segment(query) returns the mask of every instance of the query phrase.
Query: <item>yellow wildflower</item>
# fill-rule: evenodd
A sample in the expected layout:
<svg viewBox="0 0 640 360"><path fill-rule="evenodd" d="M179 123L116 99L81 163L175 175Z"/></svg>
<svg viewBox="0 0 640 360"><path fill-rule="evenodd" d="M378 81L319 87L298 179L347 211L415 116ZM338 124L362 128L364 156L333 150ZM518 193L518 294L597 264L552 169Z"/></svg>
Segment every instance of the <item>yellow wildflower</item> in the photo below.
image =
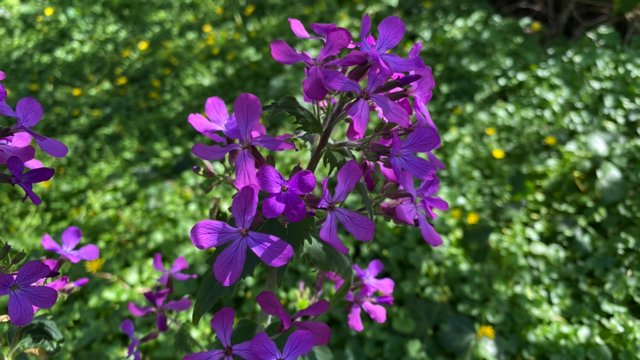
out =
<svg viewBox="0 0 640 360"><path fill-rule="evenodd" d="M491 136L496 134L496 132L497 132L495 128L491 127L487 128L486 127L485 132L486 134Z"/></svg>
<svg viewBox="0 0 640 360"><path fill-rule="evenodd" d="M149 46L149 43L150 42L142 40L144 41L140 41L137 46L142 51L146 50Z"/></svg>
<svg viewBox="0 0 640 360"><path fill-rule="evenodd" d="M454 114L459 115L462 113L462 109L460 107L456 107L452 110Z"/></svg>
<svg viewBox="0 0 640 360"><path fill-rule="evenodd" d="M49 180L47 181L45 181L40 183L42 187L47 188L49 188L51 184L51 181Z"/></svg>
<svg viewBox="0 0 640 360"><path fill-rule="evenodd" d="M482 325L478 331L477 334L477 338L480 339L481 337L485 337L489 338L493 340L495 339L495 332L494 328L490 325Z"/></svg>
<svg viewBox="0 0 640 360"><path fill-rule="evenodd" d="M104 263L106 261L102 258L98 258L98 259L91 261L89 261L85 262L85 267L87 272L91 273L95 273L99 271Z"/></svg>
<svg viewBox="0 0 640 360"><path fill-rule="evenodd" d="M165 75L169 75L171 73L171 69L167 67L166 66L163 70L163 74Z"/></svg>
<svg viewBox="0 0 640 360"><path fill-rule="evenodd" d="M157 88L161 86L161 81L157 79L155 79L155 78L151 80L151 82L152 86Z"/></svg>
<svg viewBox="0 0 640 360"><path fill-rule="evenodd" d="M115 83L116 83L117 86L125 85L128 81L129 80L125 77L123 76L118 78L117 78Z"/></svg>
<svg viewBox="0 0 640 360"><path fill-rule="evenodd" d="M92 75L88 75L86 79L87 79L87 82L92 82L94 80L94 76Z"/></svg>
<svg viewBox="0 0 640 360"><path fill-rule="evenodd" d="M151 91L150 93L149 91L148 97L152 99L156 99L160 97L160 94L156 91Z"/></svg>
<svg viewBox="0 0 640 360"><path fill-rule="evenodd" d="M128 49L126 49L122 51L121 54L122 57L125 58L129 57L131 55L131 51Z"/></svg>
<svg viewBox="0 0 640 360"><path fill-rule="evenodd" d="M209 45L213 45L215 42L215 36L213 34L209 34L208 39L207 37L206 43Z"/></svg>
<svg viewBox="0 0 640 360"><path fill-rule="evenodd" d="M214 12L219 15L222 15L224 12L223 8L219 6L215 8Z"/></svg>
<svg viewBox="0 0 640 360"><path fill-rule="evenodd" d="M31 90L29 91L35 92L39 90L39 85L37 84L31 84L29 88Z"/></svg>
<svg viewBox="0 0 640 360"><path fill-rule="evenodd" d="M58 173L62 175L63 173L64 175L65 169L66 168L61 167L58 168Z"/></svg>
<svg viewBox="0 0 640 360"><path fill-rule="evenodd" d="M493 149L492 152L493 157L497 159L503 159L505 156L505 154L503 150L499 149Z"/></svg>
<svg viewBox="0 0 640 360"><path fill-rule="evenodd" d="M551 136L546 136L548 137L545 137L544 141L547 145L551 146L555 146L557 143L557 139L555 137Z"/></svg>
<svg viewBox="0 0 640 360"><path fill-rule="evenodd" d="M78 96L82 95L82 89L80 88L73 88L71 92L73 96Z"/></svg>
<svg viewBox="0 0 640 360"><path fill-rule="evenodd" d="M220 53L220 49L218 48L214 48L214 50L213 48L211 52L212 54L212 55L216 56Z"/></svg>
<svg viewBox="0 0 640 360"><path fill-rule="evenodd" d="M11 225L10 225L8 229L8 230L10 233L14 233L16 230L15 226Z"/></svg>
<svg viewBox="0 0 640 360"><path fill-rule="evenodd" d="M245 16L251 16L254 11L255 11L255 6L251 4L245 8L244 13Z"/></svg>
<svg viewBox="0 0 640 360"><path fill-rule="evenodd" d="M37 16L35 17L37 18L35 18L37 22L41 22L43 19L43 17L39 15Z"/></svg>
<svg viewBox="0 0 640 360"><path fill-rule="evenodd" d="M207 33L212 31L212 26L208 24L204 24L206 25L203 25L202 30L203 32Z"/></svg>
<svg viewBox="0 0 640 360"><path fill-rule="evenodd" d="M467 216L467 220L468 224L473 225L478 224L480 217L478 214L474 212L470 212Z"/></svg>
<svg viewBox="0 0 640 360"><path fill-rule="evenodd" d="M423 4L424 7L428 9L430 9L432 6L433 5L431 1L425 1Z"/></svg>
<svg viewBox="0 0 640 360"><path fill-rule="evenodd" d="M80 112L80 110L76 109L75 108L72 112L72 116L75 117L79 116Z"/></svg>
<svg viewBox="0 0 640 360"><path fill-rule="evenodd" d="M95 116L100 116L102 113L100 109L93 109L92 111L92 115Z"/></svg>
<svg viewBox="0 0 640 360"><path fill-rule="evenodd" d="M46 16L50 16L53 15L54 11L55 10L51 7L48 7L44 9L44 13Z"/></svg>
<svg viewBox="0 0 640 360"><path fill-rule="evenodd" d="M240 33L236 32L235 32L233 36L234 41L235 40L238 40L240 37L241 36Z"/></svg>
<svg viewBox="0 0 640 360"><path fill-rule="evenodd" d="M462 213L461 209L457 208L455 208L450 211L452 217L457 219L461 217Z"/></svg>
<svg viewBox="0 0 640 360"><path fill-rule="evenodd" d="M538 32L542 29L542 25L541 23L537 21L533 21L531 24L531 28L533 32Z"/></svg>
<svg viewBox="0 0 640 360"><path fill-rule="evenodd" d="M310 7L305 7L304 12L304 14L308 14L307 15L311 13L313 9Z"/></svg>
<svg viewBox="0 0 640 360"><path fill-rule="evenodd" d="M89 217L93 217L95 216L95 212L92 210L91 209L88 213Z"/></svg>
<svg viewBox="0 0 640 360"><path fill-rule="evenodd" d="M53 108L53 112L56 114L60 114L61 112L61 108L57 106Z"/></svg>

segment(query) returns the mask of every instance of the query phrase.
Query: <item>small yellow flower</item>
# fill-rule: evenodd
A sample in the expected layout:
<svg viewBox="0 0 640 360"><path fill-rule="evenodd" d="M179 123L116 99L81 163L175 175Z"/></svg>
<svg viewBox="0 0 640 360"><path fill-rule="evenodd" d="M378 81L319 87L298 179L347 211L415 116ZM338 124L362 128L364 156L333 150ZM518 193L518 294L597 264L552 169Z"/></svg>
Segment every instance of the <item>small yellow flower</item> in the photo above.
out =
<svg viewBox="0 0 640 360"><path fill-rule="evenodd" d="M504 159L504 151L503 151L499 149L495 149L491 150L491 156L492 154L494 158L499 159Z"/></svg>
<svg viewBox="0 0 640 360"><path fill-rule="evenodd" d="M54 9L52 7L48 7L44 9L44 14L47 16L52 16L54 12Z"/></svg>
<svg viewBox="0 0 640 360"><path fill-rule="evenodd" d="M157 79L152 79L151 82L152 86L158 88L161 86L161 81Z"/></svg>
<svg viewBox="0 0 640 360"><path fill-rule="evenodd" d="M229 52L226 56L227 61L231 61L235 59L236 54L235 50L233 50Z"/></svg>
<svg viewBox="0 0 640 360"><path fill-rule="evenodd" d="M492 127L488 127L490 128L486 128L485 131L486 134L492 136L496 134L496 129Z"/></svg>
<svg viewBox="0 0 640 360"><path fill-rule="evenodd" d="M95 212L92 210L91 209L88 213L89 217L93 217L95 216Z"/></svg>
<svg viewBox="0 0 640 360"><path fill-rule="evenodd" d="M313 9L310 7L305 7L304 12L304 13L308 15L309 13L310 15Z"/></svg>
<svg viewBox="0 0 640 360"><path fill-rule="evenodd" d="M212 55L216 56L220 53L220 49L218 48L214 48L214 50L213 48L211 52L212 54Z"/></svg>
<svg viewBox="0 0 640 360"><path fill-rule="evenodd" d="M480 217L478 214L474 212L470 212L467 216L467 223L471 225L474 225L479 223Z"/></svg>
<svg viewBox="0 0 640 360"><path fill-rule="evenodd" d="M167 67L166 66L163 70L163 74L165 75L169 75L171 73L171 69Z"/></svg>
<svg viewBox="0 0 640 360"><path fill-rule="evenodd" d="M45 182L40 183L42 187L47 188L49 188L51 184L51 181L49 180L47 181L43 181Z"/></svg>
<svg viewBox="0 0 640 360"><path fill-rule="evenodd" d="M87 82L92 82L94 80L94 76L92 75L88 75L86 79L87 79Z"/></svg>
<svg viewBox="0 0 640 360"><path fill-rule="evenodd" d="M118 67L119 68L114 69L114 74L119 75L121 74L123 70L122 69Z"/></svg>
<svg viewBox="0 0 640 360"><path fill-rule="evenodd" d="M208 38L207 38L206 42L208 45L212 45L215 44L215 36L213 34L209 34Z"/></svg>
<svg viewBox="0 0 640 360"><path fill-rule="evenodd" d="M59 167L58 170L57 170L60 175L64 174L65 170L65 168L61 167Z"/></svg>
<svg viewBox="0 0 640 360"><path fill-rule="evenodd" d="M53 112L56 114L60 114L61 112L61 108L57 106L53 108Z"/></svg>
<svg viewBox="0 0 640 360"><path fill-rule="evenodd" d="M137 46L142 51L146 50L149 46L149 43L150 42L142 40L144 41L140 41Z"/></svg>
<svg viewBox="0 0 640 360"><path fill-rule="evenodd" d="M492 340L496 339L495 338L495 332L494 328L490 325L482 325L478 331L477 334L477 338L480 339L481 337L485 337L489 338Z"/></svg>
<svg viewBox="0 0 640 360"><path fill-rule="evenodd" d="M245 16L251 16L254 11L255 11L255 6L251 4L245 8L244 13Z"/></svg>
<svg viewBox="0 0 640 360"><path fill-rule="evenodd" d="M8 229L8 230L10 233L14 233L16 229L13 225L10 225Z"/></svg>
<svg viewBox="0 0 640 360"><path fill-rule="evenodd" d="M37 18L35 18L37 22L41 22L43 21L43 17L39 15L37 16L35 17Z"/></svg>
<svg viewBox="0 0 640 360"><path fill-rule="evenodd" d="M76 109L75 108L72 112L72 116L75 117L79 116L80 112L80 110Z"/></svg>
<svg viewBox="0 0 640 360"><path fill-rule="evenodd" d="M212 31L212 26L208 24L204 24L206 25L203 25L202 30L203 32L208 33Z"/></svg>
<svg viewBox="0 0 640 360"><path fill-rule="evenodd" d="M148 95L149 97L149 98L153 99L157 99L161 96L160 95L157 91L151 91L151 93L150 91Z"/></svg>
<svg viewBox="0 0 640 360"><path fill-rule="evenodd" d="M92 111L92 115L95 116L100 116L102 113L100 109L93 109Z"/></svg>
<svg viewBox="0 0 640 360"><path fill-rule="evenodd" d="M29 88L31 90L29 91L35 92L39 90L39 85L37 84L31 84Z"/></svg>
<svg viewBox="0 0 640 360"><path fill-rule="evenodd" d="M123 76L118 78L117 78L115 82L117 86L121 86L126 84L128 81L129 80L125 77Z"/></svg>
<svg viewBox="0 0 640 360"><path fill-rule="evenodd" d="M452 110L454 114L459 115L462 113L462 109L460 107L456 107Z"/></svg>
<svg viewBox="0 0 640 360"><path fill-rule="evenodd" d="M91 261L87 261L85 264L86 271L90 273L95 273L99 271L105 262L106 261L102 258L98 258L98 259Z"/></svg>
<svg viewBox="0 0 640 360"><path fill-rule="evenodd" d="M214 12L219 15L222 15L224 12L223 8L219 6L215 8Z"/></svg>
<svg viewBox="0 0 640 360"><path fill-rule="evenodd" d="M255 31L250 31L249 34L250 37L253 38L257 35L257 32Z"/></svg>
<svg viewBox="0 0 640 360"><path fill-rule="evenodd" d="M555 146L557 143L557 139L555 137L551 136L546 136L548 137L545 137L544 141L547 145L551 146Z"/></svg>
<svg viewBox="0 0 640 360"><path fill-rule="evenodd" d="M239 39L241 35L237 32L235 32L233 36L234 41L235 40L238 40Z"/></svg>
<svg viewBox="0 0 640 360"><path fill-rule="evenodd" d="M425 1L423 4L424 7L428 9L430 9L432 6L433 5L431 1Z"/></svg>
<svg viewBox="0 0 640 360"><path fill-rule="evenodd" d="M129 57L131 55L131 51L128 49L126 49L122 51L121 54L122 57L125 58Z"/></svg>
<svg viewBox="0 0 640 360"><path fill-rule="evenodd" d="M461 217L462 213L461 209L457 208L455 208L450 211L452 217L457 219Z"/></svg>
<svg viewBox="0 0 640 360"><path fill-rule="evenodd" d="M82 95L82 89L80 88L73 88L71 92L73 96L78 96Z"/></svg>
<svg viewBox="0 0 640 360"><path fill-rule="evenodd" d="M538 32L542 29L542 25L541 23L537 21L533 21L531 24L531 28L533 32Z"/></svg>

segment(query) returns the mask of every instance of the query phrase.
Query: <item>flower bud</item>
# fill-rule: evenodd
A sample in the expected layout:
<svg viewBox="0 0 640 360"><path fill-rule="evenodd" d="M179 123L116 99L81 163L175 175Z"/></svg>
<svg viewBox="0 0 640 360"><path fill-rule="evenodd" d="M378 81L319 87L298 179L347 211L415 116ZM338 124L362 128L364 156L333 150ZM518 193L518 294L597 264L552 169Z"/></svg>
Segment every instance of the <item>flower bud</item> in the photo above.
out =
<svg viewBox="0 0 640 360"><path fill-rule="evenodd" d="M11 264L14 265L19 263L26 257L27 253L23 250L11 259Z"/></svg>
<svg viewBox="0 0 640 360"><path fill-rule="evenodd" d="M356 66L354 69L351 70L347 76L350 80L354 80L358 82L360 82L364 77L367 73L371 65L367 63Z"/></svg>
<svg viewBox="0 0 640 360"><path fill-rule="evenodd" d="M396 80L390 80L392 81L387 81L386 83L379 87L375 89L373 93L375 94L385 92L395 88L399 87L400 82Z"/></svg>
<svg viewBox="0 0 640 360"><path fill-rule="evenodd" d="M375 162L379 160L380 158L380 154L373 152L369 152L367 153L366 153L365 157L367 161ZM380 146L382 145L378 144L376 145ZM388 154L388 149L387 152Z"/></svg>
<svg viewBox="0 0 640 360"><path fill-rule="evenodd" d="M5 243L0 250L0 261L4 259L8 254L11 248L11 246L7 243Z"/></svg>
<svg viewBox="0 0 640 360"><path fill-rule="evenodd" d="M275 167L275 159L273 155L269 154L266 158L266 163L271 166Z"/></svg>
<svg viewBox="0 0 640 360"><path fill-rule="evenodd" d="M387 96L390 100L395 101L399 100L403 98L408 97L406 90L402 91L400 91L387 94Z"/></svg>
<svg viewBox="0 0 640 360"><path fill-rule="evenodd" d="M294 176L297 173L303 170L299 164L295 166L294 166L292 170L291 169L290 177Z"/></svg>

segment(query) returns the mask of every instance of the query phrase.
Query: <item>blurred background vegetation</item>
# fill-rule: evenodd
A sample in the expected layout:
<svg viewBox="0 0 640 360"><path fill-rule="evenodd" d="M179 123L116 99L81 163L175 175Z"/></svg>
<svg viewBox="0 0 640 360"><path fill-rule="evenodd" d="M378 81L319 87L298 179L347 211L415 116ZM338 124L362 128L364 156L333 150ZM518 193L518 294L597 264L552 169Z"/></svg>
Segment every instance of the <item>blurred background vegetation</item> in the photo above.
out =
<svg viewBox="0 0 640 360"><path fill-rule="evenodd" d="M203 262L209 253L195 250L189 239L190 226L207 216L210 196L223 196L228 206L228 187L204 195L203 180L189 170L200 161L189 153L192 144L202 138L187 122L188 113L201 112L207 96L221 96L229 105L240 92L254 92L265 104L284 95L301 93L302 66L284 66L271 59L268 44L282 38L300 50L319 47L314 41L297 39L289 30L288 16L309 22L333 22L359 35L361 16L370 12L375 25L388 15L399 15L407 25L407 34L395 53L405 57L413 43L422 41L424 62L433 68L437 85L429 107L444 142L437 154L448 167L441 174L441 193L453 209L437 218L436 226L445 244L432 250L415 230L379 222L375 239L369 246L356 245L346 236L360 267L377 257L385 263L384 275L396 280L395 302L384 325L365 319L365 330L359 334L347 328L346 313L336 308L325 318L333 330L331 346L335 359L640 359L640 264L639 260L640 214L640 38L633 35L634 7L620 9L622 1L602 1L629 19L627 28L620 28L616 17L568 32L551 17L516 9L505 9L505 1L365 1L321 0L310 5L282 0L197 1L31 1L5 0L0 3L0 69L7 74L8 103L13 107L19 98L32 95L44 105L45 116L35 130L65 142L71 151L63 160L38 153L45 165L56 168L56 177L36 188L44 205L20 204L21 191L4 186L0 193L0 237L18 248L31 249L30 259L45 255L38 243L46 232L58 239L64 229L72 224L84 230L83 243L97 243L104 264L71 267L67 272L72 280L90 275L90 283L48 312L54 316L65 340L52 359L121 359L129 339L117 329L121 321L129 316L128 301L143 302L141 293L152 287L158 274L151 266L153 254L162 252L166 265L180 255L186 256L195 274L211 271ZM259 271L213 309L232 305L241 317L252 317L259 313L253 298L261 291L265 273ZM290 311L306 305L306 295L298 291L299 281L314 283L307 266L298 261L289 270L279 296L287 298ZM170 331L141 348L147 359L181 359ZM205 346L212 343L208 321L213 311L196 327L189 326L190 313L177 317ZM177 295L196 296L199 279L178 284ZM278 160L294 164L308 156L307 152L276 154ZM136 328L145 335L154 319L135 318ZM267 125L272 133L292 127L289 121ZM548 1L522 1L534 5Z"/></svg>

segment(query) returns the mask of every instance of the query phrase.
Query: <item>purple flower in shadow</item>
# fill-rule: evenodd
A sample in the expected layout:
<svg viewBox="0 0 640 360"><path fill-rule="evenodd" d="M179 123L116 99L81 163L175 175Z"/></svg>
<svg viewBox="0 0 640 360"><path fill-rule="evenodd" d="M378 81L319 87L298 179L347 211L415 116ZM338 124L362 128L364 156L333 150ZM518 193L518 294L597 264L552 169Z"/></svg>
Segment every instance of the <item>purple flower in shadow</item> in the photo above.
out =
<svg viewBox="0 0 640 360"><path fill-rule="evenodd" d="M299 196L312 192L316 185L316 180L312 172L307 170L300 171L291 177L287 182L282 175L273 167L269 165L264 165L258 169L257 175L257 179L261 189L270 194L264 201L262 209L262 215L267 218L272 218L280 216L283 212L288 221L293 222L300 222L306 215L306 207L304 202Z"/></svg>
<svg viewBox="0 0 640 360"><path fill-rule="evenodd" d="M276 316L280 319L281 324L277 330L277 333L287 332L292 326L298 329L310 332L313 336L313 346L327 345L331 337L331 330L324 322L304 321L297 320L302 317L307 316L318 316L325 313L329 307L329 302L325 300L320 300L303 310L296 312L292 317L287 314L281 302L273 293L264 291L257 296L256 300L264 312L272 316Z"/></svg>
<svg viewBox="0 0 640 360"><path fill-rule="evenodd" d="M132 302L130 302L128 307L131 313L135 316L144 316L148 313L152 312L156 312L156 325L159 332L164 332L168 330L167 319L165 314L165 310L183 311L189 309L192 304L189 299L185 298L175 301L170 301L165 304L166 299L172 289L165 289L157 292L150 291L143 294L147 300L154 305L150 307L138 307Z"/></svg>
<svg viewBox="0 0 640 360"><path fill-rule="evenodd" d="M397 178L401 177L399 174L402 169L409 172L414 178L430 180L435 176L436 171L436 167L426 160L412 154L417 153L426 153L432 151L440 146L440 138L436 130L428 126L424 126L416 129L408 135L404 141L402 141L395 130L393 134L392 148L389 156L389 160Z"/></svg>
<svg viewBox="0 0 640 360"><path fill-rule="evenodd" d="M15 186L16 185L20 186L25 192L25 197L21 200L24 202L27 197L36 205L41 204L41 199L33 192L32 188L34 183L38 183L46 181L52 178L55 173L55 170L50 168L40 168L31 170L23 174L25 166L23 162L18 157L12 156L7 161L7 167L13 176L10 177L10 183Z"/></svg>
<svg viewBox="0 0 640 360"><path fill-rule="evenodd" d="M288 338L282 352L279 351L274 341L270 339L266 333L257 334L251 342L251 345L253 360L296 360L300 356L307 354L313 347L313 335L306 331L296 331Z"/></svg>
<svg viewBox="0 0 640 360"><path fill-rule="evenodd" d="M140 340L136 339L134 333L135 329L133 324L130 319L125 319L120 325L121 331L128 335L131 340L131 344L129 345L128 350L127 359L133 355L133 360L140 360L141 358L140 352L138 348L140 344L157 338L159 334L157 332L153 332L149 334Z"/></svg>
<svg viewBox="0 0 640 360"><path fill-rule="evenodd" d="M81 260L93 261L99 257L99 250L96 245L90 244L84 246L77 250L74 250L82 238L82 231L78 228L74 226L71 226L64 231L61 237L62 241L62 246L53 240L49 234L45 234L42 239L41 243L45 250L55 252L63 258L67 259L73 263L77 263Z"/></svg>
<svg viewBox="0 0 640 360"><path fill-rule="evenodd" d="M49 267L40 261L35 260L25 263L19 270L17 276L6 274L0 274L0 296L9 295L8 308L8 314L12 323L17 326L24 326L28 324L32 321L34 314L34 306L38 308L50 308L57 302L57 291L49 287L43 286L33 286L37 281L48 276L51 271Z"/></svg>
<svg viewBox="0 0 640 360"><path fill-rule="evenodd" d="M268 266L278 267L287 263L293 255L293 249L289 244L275 236L251 231L250 228L255 216L258 202L258 189L252 186L246 186L238 192L232 203L232 214L237 227L233 227L221 221L209 220L203 220L197 223L191 230L191 241L199 249L205 249L213 247L218 247L228 242L232 243L224 249L216 259L213 269L216 279L221 282L224 286L228 286L236 282L240 276L245 262L247 246Z"/></svg>
<svg viewBox="0 0 640 360"><path fill-rule="evenodd" d="M247 341L234 345L231 344L235 314L234 310L226 306L216 313L211 321L211 328L215 331L217 338L222 344L225 349L218 349L186 355L182 360L231 360L236 356L240 356L246 359L253 359L251 352L251 341Z"/></svg>
<svg viewBox="0 0 640 360"><path fill-rule="evenodd" d="M327 211L327 217L323 224L319 234L321 239L331 245L343 254L347 254L349 250L338 237L338 219L349 233L351 233L357 240L364 241L369 241L373 239L375 230L375 225L372 220L367 217L352 211L342 208L336 206L345 200L350 192L354 189L356 184L363 176L363 172L360 166L355 160L351 160L344 165L338 172L337 176L338 180L334 196L331 195L327 188L328 177L322 181L323 189L323 195L318 207Z"/></svg>
<svg viewBox="0 0 640 360"><path fill-rule="evenodd" d="M26 133L17 133L12 136L9 136L5 138L0 138L0 164L3 164L7 162L8 158L14 156L19 158L24 164L26 166L33 169L42 167L42 164L36 160L34 162L35 148L29 146L32 137Z"/></svg>
<svg viewBox="0 0 640 360"><path fill-rule="evenodd" d="M164 267L162 261L162 256L159 252L154 255L153 266L157 271L163 272L161 276L157 281L166 286L170 278L174 279L181 281L185 281L191 279L197 278L197 275L190 275L181 273L181 271L190 268L186 261L185 257L178 257L175 261L168 272Z"/></svg>
<svg viewBox="0 0 640 360"><path fill-rule="evenodd" d="M363 270L356 264L352 267L355 271L355 275L361 279L363 283L363 291L367 296L371 296L374 292L378 291L383 294L392 294L394 287L394 283L391 278L376 279L376 276L383 270L384 266L380 260L377 259L372 261L366 269L367 270Z"/></svg>

